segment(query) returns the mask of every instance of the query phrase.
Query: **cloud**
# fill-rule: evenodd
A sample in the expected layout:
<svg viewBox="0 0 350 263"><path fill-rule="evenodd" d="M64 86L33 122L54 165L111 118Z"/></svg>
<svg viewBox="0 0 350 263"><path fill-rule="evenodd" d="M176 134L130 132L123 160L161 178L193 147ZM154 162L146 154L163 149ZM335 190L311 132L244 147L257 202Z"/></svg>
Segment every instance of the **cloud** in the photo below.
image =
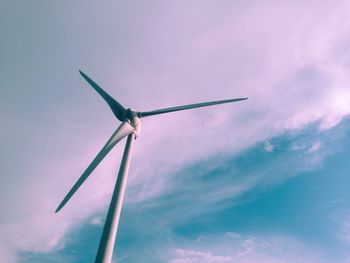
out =
<svg viewBox="0 0 350 263"><path fill-rule="evenodd" d="M300 262L310 263L323 262L322 255L320 252L306 245L302 242L287 236L245 236L238 234L226 233L220 236L204 236L187 245L191 248L176 248L173 252L173 258L168 262L175 263L195 263L200 262L207 263L226 262L231 263L235 262L239 263L262 262L277 263Z"/></svg>
<svg viewBox="0 0 350 263"><path fill-rule="evenodd" d="M209 30L198 30L197 34L186 40L186 47L170 52L175 44L158 49L159 56L154 55L156 68L163 55L167 58L169 66L154 72L152 68L139 66L143 70L141 80L145 73L154 83L156 93L168 92L160 87L175 87L165 75L182 76L175 82L177 87L194 87L185 94L193 101L198 100L198 94L206 94L218 96L213 87L219 86L222 97L227 97L231 94L246 94L250 97L249 101L226 108L224 112L214 109L209 113L202 111L189 112L183 115L161 117L158 121L144 120L144 129L139 145L145 150L140 151L138 174L146 174L150 176L137 176L132 179L131 184L155 185L143 191L143 198L153 197L163 190L167 184L163 175L171 173L190 162L203 159L219 152L232 154L257 142L277 135L289 130L301 129L312 122L320 121L320 129L325 130L335 126L345 116L350 112L350 106L347 102L339 103L340 98L348 98L349 92L346 88L349 84L346 65L338 62L337 47L347 40L348 31L336 27L342 21L346 23L345 15L341 10L345 6L341 4L331 7L326 4L318 6L313 12L304 13L303 8L312 8L308 5L301 7L298 2L278 5L269 5L265 8L258 4L245 10L242 15L217 21ZM159 107L181 103L185 99L182 92L165 98L169 101L158 102ZM199 59L189 63L185 60L177 61L181 58L190 56ZM145 103L135 102L141 105L157 106L152 98ZM255 77L235 73L243 68ZM160 34L156 39L168 43L170 39ZM176 28L175 21L166 20L170 29ZM140 90L140 97L147 97L146 90ZM190 77L184 72L192 72L191 68L197 68ZM133 85L133 80L128 78L125 82ZM149 46L147 51L153 54L154 50ZM153 44L152 34L147 40ZM157 163L163 163L161 168L157 167ZM254 24L249 21L254 16ZM147 146L141 140L147 140ZM322 15L327 9L327 16ZM162 156L158 157L161 150ZM162 178L156 177L161 174Z"/></svg>
<svg viewBox="0 0 350 263"><path fill-rule="evenodd" d="M320 150L321 146L322 146L321 142L317 141L315 142L313 143L315 144L311 144L313 145L309 148L308 152L310 153L314 153Z"/></svg>
<svg viewBox="0 0 350 263"><path fill-rule="evenodd" d="M268 141L266 142L265 143L264 147L265 151L270 152L272 152L274 148L272 144Z"/></svg>
<svg viewBox="0 0 350 263"><path fill-rule="evenodd" d="M64 246L62 242L64 235L71 223L69 220L69 222L50 217L46 214L38 214L35 218L32 217L22 221L17 221L11 224L12 223L3 224L1 225L2 239L4 239L9 246L14 247L20 251L43 252L48 252L54 250L63 248Z"/></svg>
<svg viewBox="0 0 350 263"><path fill-rule="evenodd" d="M104 222L103 221L100 217L93 217L90 222L90 224L95 225L100 225Z"/></svg>
<svg viewBox="0 0 350 263"><path fill-rule="evenodd" d="M178 249L176 250L177 258L173 260L170 261L173 263L187 263L192 262L190 263L199 262L216 263L229 262L233 262L233 258L232 257L222 256L216 256L209 253L202 252L191 250Z"/></svg>
<svg viewBox="0 0 350 263"><path fill-rule="evenodd" d="M0 245L0 260L1 262L10 263L17 263L18 261L15 255L15 251L9 246L4 243L1 242Z"/></svg>

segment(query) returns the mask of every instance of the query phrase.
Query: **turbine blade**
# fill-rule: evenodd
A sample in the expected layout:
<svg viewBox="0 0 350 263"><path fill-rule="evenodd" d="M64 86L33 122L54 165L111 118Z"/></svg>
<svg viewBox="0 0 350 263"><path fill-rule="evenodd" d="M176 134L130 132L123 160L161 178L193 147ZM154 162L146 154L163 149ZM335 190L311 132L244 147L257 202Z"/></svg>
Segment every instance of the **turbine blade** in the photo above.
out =
<svg viewBox="0 0 350 263"><path fill-rule="evenodd" d="M110 151L117 143L125 137L132 133L134 130L132 126L127 122L123 122L113 134L101 150L97 155L92 162L83 173L65 197L58 207L55 212L57 213L69 200L72 196L79 188L93 171L97 166Z"/></svg>
<svg viewBox="0 0 350 263"><path fill-rule="evenodd" d="M79 72L86 81L99 93L108 104L116 117L117 117L118 120L123 121L124 121L123 117L125 110L125 108L113 98L105 91L91 79L83 72L80 69Z"/></svg>
<svg viewBox="0 0 350 263"><path fill-rule="evenodd" d="M245 100L249 99L247 98L235 98L237 99L232 99L216 101L206 102L202 103L192 104L174 107L160 109L152 111L144 112L138 112L139 117L144 117L151 116L159 114L167 113L177 111L185 110L195 108L210 106L214 105L219 104L234 102Z"/></svg>

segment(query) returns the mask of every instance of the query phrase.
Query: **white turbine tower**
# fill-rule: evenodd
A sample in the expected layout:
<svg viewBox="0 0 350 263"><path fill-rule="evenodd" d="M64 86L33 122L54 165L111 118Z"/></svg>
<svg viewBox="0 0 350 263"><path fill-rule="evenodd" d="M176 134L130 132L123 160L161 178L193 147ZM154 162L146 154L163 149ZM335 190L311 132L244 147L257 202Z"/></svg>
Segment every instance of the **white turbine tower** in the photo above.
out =
<svg viewBox="0 0 350 263"><path fill-rule="evenodd" d="M131 158L131 154L134 141L140 132L141 118L166 113L219 104L241 101L248 98L240 98L216 101L193 104L142 112L135 111L131 109L126 109L85 74L81 71L79 71L82 76L103 98L107 102L117 119L121 121L122 123L113 134L92 162L87 168L65 197L56 210L56 214L64 206L103 159L119 141L126 137L127 139L117 180L109 208L103 231L95 261L95 263L111 263L117 230L126 184Z"/></svg>

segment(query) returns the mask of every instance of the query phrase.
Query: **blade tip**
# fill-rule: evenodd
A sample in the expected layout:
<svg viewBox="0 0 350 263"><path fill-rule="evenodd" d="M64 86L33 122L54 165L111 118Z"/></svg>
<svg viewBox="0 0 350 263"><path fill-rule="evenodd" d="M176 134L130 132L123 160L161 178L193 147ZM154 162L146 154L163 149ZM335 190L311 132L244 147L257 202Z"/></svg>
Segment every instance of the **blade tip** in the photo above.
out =
<svg viewBox="0 0 350 263"><path fill-rule="evenodd" d="M55 213L57 213L62 209L65 204L65 203L62 202L57 208L55 211Z"/></svg>

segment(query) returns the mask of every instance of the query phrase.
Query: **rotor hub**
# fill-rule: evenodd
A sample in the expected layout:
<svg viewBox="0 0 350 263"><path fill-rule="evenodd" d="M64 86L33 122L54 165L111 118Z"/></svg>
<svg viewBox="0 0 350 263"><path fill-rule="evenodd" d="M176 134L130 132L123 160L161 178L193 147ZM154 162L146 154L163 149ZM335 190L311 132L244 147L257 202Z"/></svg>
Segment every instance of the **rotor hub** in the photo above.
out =
<svg viewBox="0 0 350 263"><path fill-rule="evenodd" d="M135 130L134 133L136 136L136 137L139 135L141 127L141 120L138 116L137 112L129 108L129 109L126 110L123 117L125 122L126 120L134 129Z"/></svg>

